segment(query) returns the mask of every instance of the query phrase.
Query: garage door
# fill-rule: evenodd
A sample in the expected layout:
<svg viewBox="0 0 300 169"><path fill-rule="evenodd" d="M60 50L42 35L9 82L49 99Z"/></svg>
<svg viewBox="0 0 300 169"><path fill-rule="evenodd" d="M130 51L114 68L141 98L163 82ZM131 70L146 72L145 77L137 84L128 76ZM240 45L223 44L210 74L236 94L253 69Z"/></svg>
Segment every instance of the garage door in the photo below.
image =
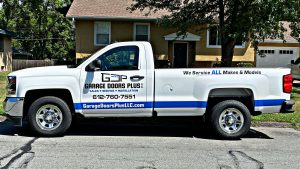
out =
<svg viewBox="0 0 300 169"><path fill-rule="evenodd" d="M298 54L298 48L292 47L259 47L260 52L264 54L263 56L262 56L257 53L256 60L256 66L259 67L289 67L291 60L295 60L299 55Z"/></svg>

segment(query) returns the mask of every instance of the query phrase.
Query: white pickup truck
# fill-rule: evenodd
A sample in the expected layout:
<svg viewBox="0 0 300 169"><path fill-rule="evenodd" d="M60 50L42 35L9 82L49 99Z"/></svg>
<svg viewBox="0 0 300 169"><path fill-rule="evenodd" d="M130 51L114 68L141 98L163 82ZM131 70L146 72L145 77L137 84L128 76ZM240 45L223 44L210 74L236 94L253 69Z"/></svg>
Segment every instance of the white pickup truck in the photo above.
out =
<svg viewBox="0 0 300 169"><path fill-rule="evenodd" d="M241 137L248 132L251 122L251 115L256 115L264 113L285 112L293 112L292 108L294 104L290 99L290 94L292 90L292 77L288 68L267 69L247 68L220 68L202 69L198 68L172 69L155 69L153 53L149 42L123 42L110 45L97 52L77 67L73 68L62 66L31 68L13 72L8 75L9 84L7 97L4 103L6 114L16 125L22 125L22 120L28 120L29 125L37 134L49 136L61 135L68 129L72 121L73 115L80 114L86 118L97 117L144 117L167 116L203 116L217 135L229 139Z"/></svg>

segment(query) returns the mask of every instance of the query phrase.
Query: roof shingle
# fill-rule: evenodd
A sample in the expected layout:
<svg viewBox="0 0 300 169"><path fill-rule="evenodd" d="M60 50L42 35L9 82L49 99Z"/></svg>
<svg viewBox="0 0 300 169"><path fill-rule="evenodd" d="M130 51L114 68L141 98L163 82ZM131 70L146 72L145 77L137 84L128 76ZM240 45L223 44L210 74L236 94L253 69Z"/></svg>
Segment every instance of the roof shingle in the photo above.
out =
<svg viewBox="0 0 300 169"><path fill-rule="evenodd" d="M74 0L67 14L68 19L69 18L84 18L89 19L87 18L98 19L150 19L154 20L168 14L168 12L166 11L161 10L156 12L157 13L152 13L146 16L147 11L145 11L141 12L140 10L136 10L136 11L131 12L126 8L130 7L133 2L133 0Z"/></svg>

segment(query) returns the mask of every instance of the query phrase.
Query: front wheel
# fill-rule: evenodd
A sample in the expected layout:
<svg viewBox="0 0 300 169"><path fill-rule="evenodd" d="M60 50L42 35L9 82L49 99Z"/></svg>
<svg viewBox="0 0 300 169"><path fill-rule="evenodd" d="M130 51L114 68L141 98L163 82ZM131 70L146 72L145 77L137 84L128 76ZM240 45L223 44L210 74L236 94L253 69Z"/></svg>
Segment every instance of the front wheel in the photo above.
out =
<svg viewBox="0 0 300 169"><path fill-rule="evenodd" d="M212 109L210 120L211 125L214 130L218 136L219 136L226 139L235 139L239 138L248 133L251 123L251 116L248 108L242 103L238 101L234 100L227 100L222 102L221 102L214 106Z"/></svg>
<svg viewBox="0 0 300 169"><path fill-rule="evenodd" d="M66 131L70 126L72 121L72 117L71 112L67 104L61 99L56 97L50 96L45 96L47 97L42 97L33 102L30 107L28 113L28 118L29 124L32 130L37 133L44 136L56 136L64 134Z"/></svg>

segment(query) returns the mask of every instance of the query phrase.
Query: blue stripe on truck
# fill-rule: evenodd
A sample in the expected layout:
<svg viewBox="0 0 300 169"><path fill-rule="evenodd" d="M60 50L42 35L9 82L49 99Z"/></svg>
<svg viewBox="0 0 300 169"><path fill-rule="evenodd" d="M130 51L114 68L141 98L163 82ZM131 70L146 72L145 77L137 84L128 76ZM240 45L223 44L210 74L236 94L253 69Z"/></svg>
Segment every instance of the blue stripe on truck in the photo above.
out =
<svg viewBox="0 0 300 169"><path fill-rule="evenodd" d="M158 101L154 103L154 107L157 108L206 108L207 102L203 101Z"/></svg>
<svg viewBox="0 0 300 169"><path fill-rule="evenodd" d="M7 102L17 102L18 100L18 98L16 97L7 97L6 100L7 98Z"/></svg>
<svg viewBox="0 0 300 169"><path fill-rule="evenodd" d="M254 101L254 105L255 107L268 106L280 106L282 105L284 101L287 101L283 99L274 99L272 100L256 100Z"/></svg>
<svg viewBox="0 0 300 169"><path fill-rule="evenodd" d="M152 108L153 106L153 102L99 102L95 103L75 103L74 106L76 110L81 109L131 109L148 108ZM206 108L206 103L208 102L200 101L160 101L154 103L154 108Z"/></svg>
<svg viewBox="0 0 300 169"><path fill-rule="evenodd" d="M95 102L93 103L75 103L74 106L76 110L81 109L134 109L147 108L151 108L153 107L153 103L151 102Z"/></svg>
<svg viewBox="0 0 300 169"><path fill-rule="evenodd" d="M153 106L153 102L96 102L92 103L75 103L74 106L76 110L89 109L133 109L148 108L152 108ZM157 101L155 102L154 103L154 108L206 108L208 102L204 101ZM281 106L285 100L283 99L276 99L274 100L256 100L254 101L254 105L255 107L268 106Z"/></svg>

